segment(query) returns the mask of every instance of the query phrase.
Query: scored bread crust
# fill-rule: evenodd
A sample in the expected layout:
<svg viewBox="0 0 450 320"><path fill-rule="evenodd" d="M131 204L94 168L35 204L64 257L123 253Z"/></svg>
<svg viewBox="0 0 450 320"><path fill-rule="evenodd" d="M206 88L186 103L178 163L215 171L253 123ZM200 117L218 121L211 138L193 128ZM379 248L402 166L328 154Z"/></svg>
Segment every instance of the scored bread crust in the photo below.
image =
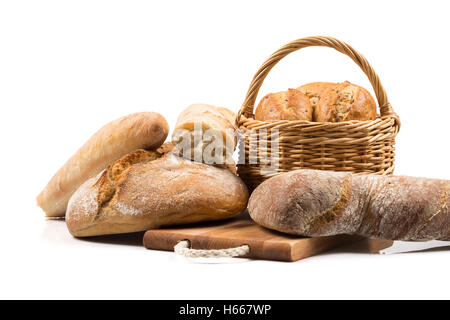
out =
<svg viewBox="0 0 450 320"><path fill-rule="evenodd" d="M315 109L320 98L324 91L331 87L335 87L336 83L326 82L312 82L314 83L309 83L301 86L296 89L301 92L307 96L310 100L311 105L313 112L313 120L315 120L314 117Z"/></svg>
<svg viewBox="0 0 450 320"><path fill-rule="evenodd" d="M314 111L314 120L320 122L338 122L354 120L364 121L369 120L374 120L377 116L377 109L376 102L368 91L364 88L346 81L335 85L328 88L322 93Z"/></svg>
<svg viewBox="0 0 450 320"><path fill-rule="evenodd" d="M125 156L111 165L99 175L86 181L71 198L66 215L66 221L69 231L73 236L80 237L135 232L176 224L184 224L210 220L216 220L228 218L238 215L245 210L248 199L248 191L243 181L228 170L190 161L179 157L170 152L166 154L162 151L154 151L138 150Z"/></svg>
<svg viewBox="0 0 450 320"><path fill-rule="evenodd" d="M253 220L264 227L287 233L308 236L321 236L345 233L356 223L357 217L344 213L344 209L348 206L347 212L357 211L361 202L351 200L358 194L354 193L350 194L348 186L352 177L349 173L339 172L329 174L322 171L305 169L282 174L269 179L258 186L251 195L248 208ZM330 221L334 217L340 217L326 230L319 229L322 225L326 225L326 221Z"/></svg>
<svg viewBox="0 0 450 320"><path fill-rule="evenodd" d="M450 240L450 181L446 180L401 176L357 175L350 173L303 169L281 174L265 181L255 189L250 198L248 207L249 213L253 220L264 227L292 234L315 237L342 234L352 234L372 238L409 241Z"/></svg>
<svg viewBox="0 0 450 320"><path fill-rule="evenodd" d="M310 100L305 94L295 89L287 89L289 90L276 93L269 94L263 97L257 107L255 113L255 119L260 121L281 120L303 120L312 121L312 109Z"/></svg>
<svg viewBox="0 0 450 320"><path fill-rule="evenodd" d="M56 173L37 197L37 203L43 209L47 216L52 217L64 216L67 206L69 200L72 195L83 182L96 175L108 166L112 162L132 151L141 148L149 149L158 148L164 141L168 134L169 128L167 122L160 114L153 112L141 112L122 117L107 124L94 134Z"/></svg>

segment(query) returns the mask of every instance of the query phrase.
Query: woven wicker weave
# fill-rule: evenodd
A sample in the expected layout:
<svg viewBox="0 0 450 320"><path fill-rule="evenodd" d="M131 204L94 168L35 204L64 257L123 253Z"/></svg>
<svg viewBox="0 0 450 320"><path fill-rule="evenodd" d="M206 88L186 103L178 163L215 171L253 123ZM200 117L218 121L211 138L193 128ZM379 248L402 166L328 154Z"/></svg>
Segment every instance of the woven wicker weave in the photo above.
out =
<svg viewBox="0 0 450 320"><path fill-rule="evenodd" d="M336 39L328 37L309 37L290 42L271 55L258 71L252 81L243 105L237 116L236 120L243 137L243 143L241 147L241 154L246 162L238 165L238 173L248 185L252 189L268 178L279 173L305 168L338 171L348 171L356 173L387 174L392 174L394 169L394 149L395 139L400 127L400 120L388 101L386 93L377 75L364 57L350 46ZM259 121L254 119L254 105L259 90L265 78L272 68L283 58L290 53L309 46L320 46L329 47L347 55L361 68L371 82L378 101L381 116L374 121L350 121L334 123L329 122L291 121L287 120L273 121ZM275 172L267 173L262 173L260 169L266 167L260 156L265 153L279 160L279 166ZM274 129L278 129L278 154L271 154L271 137ZM255 148L250 150L250 145Z"/></svg>

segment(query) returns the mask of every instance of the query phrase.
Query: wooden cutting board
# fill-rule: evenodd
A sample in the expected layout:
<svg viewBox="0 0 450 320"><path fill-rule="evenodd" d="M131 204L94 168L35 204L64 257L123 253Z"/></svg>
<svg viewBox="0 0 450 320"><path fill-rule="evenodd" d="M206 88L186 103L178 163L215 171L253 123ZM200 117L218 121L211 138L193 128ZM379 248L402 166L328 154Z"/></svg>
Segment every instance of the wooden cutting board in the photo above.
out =
<svg viewBox="0 0 450 320"><path fill-rule="evenodd" d="M367 239L356 236L346 236L348 235L314 238L306 238L287 235L261 227L252 221L247 214L234 219L218 222L205 223L183 227L168 228L147 231L144 236L144 246L148 249L172 251L175 245L182 240L189 240L193 249L222 249L236 247L246 244L250 246L250 253L243 257L250 258L283 261L297 261L352 242L362 241L366 252L377 252L392 245L392 241Z"/></svg>

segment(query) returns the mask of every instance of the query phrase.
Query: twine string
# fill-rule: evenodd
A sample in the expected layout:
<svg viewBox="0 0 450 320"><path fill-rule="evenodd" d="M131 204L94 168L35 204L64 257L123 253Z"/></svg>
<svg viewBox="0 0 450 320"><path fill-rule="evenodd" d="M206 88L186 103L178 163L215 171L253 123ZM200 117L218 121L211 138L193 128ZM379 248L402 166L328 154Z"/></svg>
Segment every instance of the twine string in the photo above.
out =
<svg viewBox="0 0 450 320"><path fill-rule="evenodd" d="M243 245L235 248L206 250L200 249L191 249L189 240L184 240L177 243L174 247L174 251L176 254L191 258L211 258L232 257L236 257L248 255L250 251L250 247L247 245Z"/></svg>

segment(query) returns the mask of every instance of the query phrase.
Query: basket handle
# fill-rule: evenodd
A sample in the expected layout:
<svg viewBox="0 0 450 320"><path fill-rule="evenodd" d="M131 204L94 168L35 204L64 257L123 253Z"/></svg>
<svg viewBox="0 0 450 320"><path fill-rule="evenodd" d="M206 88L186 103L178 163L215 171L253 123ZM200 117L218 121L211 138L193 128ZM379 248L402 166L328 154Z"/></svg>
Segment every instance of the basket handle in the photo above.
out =
<svg viewBox="0 0 450 320"><path fill-rule="evenodd" d="M253 114L255 101L260 88L263 82L270 71L279 61L290 53L306 47L319 46L332 48L348 56L359 66L369 79L377 98L379 105L381 117L394 117L399 127L400 121L398 116L394 111L388 100L387 95L380 81L378 76L365 58L358 52L349 45L334 38L323 36L314 36L300 39L290 42L272 54L259 69L253 78L249 88L244 102L236 117L238 125L240 124L243 116L250 118Z"/></svg>

